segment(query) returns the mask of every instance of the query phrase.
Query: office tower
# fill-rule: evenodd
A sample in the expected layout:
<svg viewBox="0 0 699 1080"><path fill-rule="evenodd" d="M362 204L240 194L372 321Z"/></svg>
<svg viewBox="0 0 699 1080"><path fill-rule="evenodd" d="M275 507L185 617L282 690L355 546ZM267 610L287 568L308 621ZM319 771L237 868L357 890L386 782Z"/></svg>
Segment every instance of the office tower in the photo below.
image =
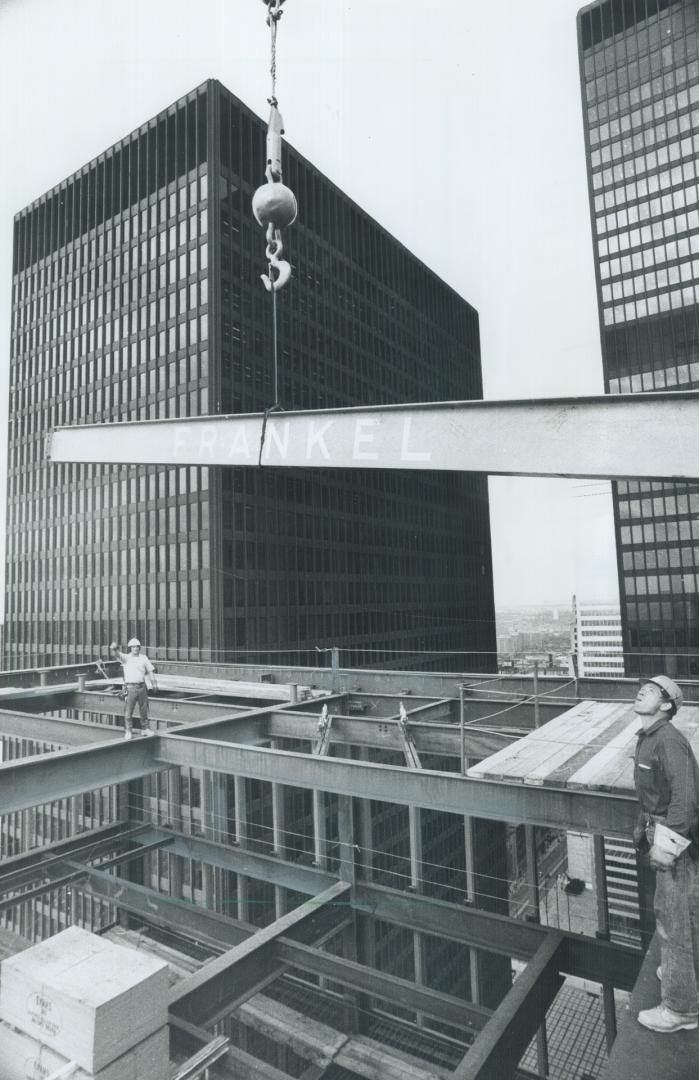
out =
<svg viewBox="0 0 699 1080"><path fill-rule="evenodd" d="M577 657L577 671L580 676L591 677L611 676L618 678L624 675L623 645L620 608L618 604L585 603L579 601L573 595L573 624L571 630L571 646L573 654Z"/></svg>
<svg viewBox="0 0 699 1080"><path fill-rule="evenodd" d="M699 62L697 50L698 9L693 0L609 0L583 8L577 17L583 109L604 374L608 393L697 389L699 385L699 194L696 158L699 133ZM617 482L614 501L626 673L630 675L658 670L681 676L699 673L699 605L697 601L697 568L699 564L699 487L695 483Z"/></svg>
<svg viewBox="0 0 699 1080"><path fill-rule="evenodd" d="M251 217L250 195L264 180L265 124L218 83L209 80L113 146L18 214L15 220L11 375L5 661L15 667L95 657L109 641L137 634L157 658L305 661L332 644L343 649L342 662L481 669L494 666L495 640L486 478L448 473L260 469L46 466L44 442L52 426L263 410L273 404L271 299L258 279L265 267L264 234ZM286 251L295 269L292 284L279 295L279 401L288 409L482 397L477 313L293 149L285 149L285 180L299 198L299 220L285 235Z"/></svg>

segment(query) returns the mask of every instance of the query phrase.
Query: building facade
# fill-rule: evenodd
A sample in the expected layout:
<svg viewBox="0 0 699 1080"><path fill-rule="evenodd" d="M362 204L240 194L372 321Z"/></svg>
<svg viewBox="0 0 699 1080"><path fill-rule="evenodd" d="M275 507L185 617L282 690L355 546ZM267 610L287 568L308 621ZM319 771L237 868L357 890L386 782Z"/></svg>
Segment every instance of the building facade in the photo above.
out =
<svg viewBox="0 0 699 1080"><path fill-rule="evenodd" d="M582 677L607 676L624 677L623 643L620 606L616 604L582 603L573 595L573 614L574 620L571 630L571 650L576 658L578 675Z"/></svg>
<svg viewBox="0 0 699 1080"><path fill-rule="evenodd" d="M699 10L693 0L604 0L582 9L577 17L583 109L604 374L608 393L699 389L699 63L697 44ZM678 676L699 674L699 604L697 595L699 559L699 484L628 481L615 484L614 507L626 672L632 675L661 669Z"/></svg>
<svg viewBox="0 0 699 1080"><path fill-rule="evenodd" d="M17 667L93 658L111 641L138 635L155 658L306 662L318 647L339 646L343 665L364 662L476 670L494 665L495 637L487 489L484 476L425 472L188 468L46 465L44 443L53 426L264 410L273 404L271 300L258 279L264 267L264 235L252 218L250 196L264 180L265 124L217 82L207 81L20 212L15 219L10 411L5 663ZM290 147L285 157L285 180L298 196L300 217L285 239L294 279L279 297L279 402L287 409L475 398L482 396L477 312Z"/></svg>

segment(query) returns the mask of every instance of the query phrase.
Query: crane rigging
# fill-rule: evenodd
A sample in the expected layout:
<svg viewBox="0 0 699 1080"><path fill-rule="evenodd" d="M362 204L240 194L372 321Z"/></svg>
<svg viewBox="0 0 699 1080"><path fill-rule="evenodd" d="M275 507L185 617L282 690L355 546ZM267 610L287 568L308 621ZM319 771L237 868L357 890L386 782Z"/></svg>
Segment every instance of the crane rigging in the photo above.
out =
<svg viewBox="0 0 699 1080"><path fill-rule="evenodd" d="M589 398L512 401L460 401L285 413L278 399L277 293L290 281L292 269L283 255L282 231L296 220L298 209L294 192L283 183L282 158L284 127L277 96L277 33L285 0L263 0L270 33L270 112L267 127L265 181L252 195L253 216L265 230L267 271L260 276L272 299L273 403L260 414L182 418L114 425L85 425L55 429L47 439L46 456L50 461L182 464L263 465L314 467L409 468L447 469L510 475L650 479L699 477L699 392L650 393Z"/></svg>

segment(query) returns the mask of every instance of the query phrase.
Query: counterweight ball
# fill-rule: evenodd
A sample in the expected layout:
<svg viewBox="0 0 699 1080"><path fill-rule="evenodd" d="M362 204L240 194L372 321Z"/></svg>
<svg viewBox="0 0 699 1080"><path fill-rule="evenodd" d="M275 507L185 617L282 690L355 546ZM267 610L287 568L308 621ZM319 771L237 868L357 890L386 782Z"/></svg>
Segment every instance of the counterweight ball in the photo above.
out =
<svg viewBox="0 0 699 1080"><path fill-rule="evenodd" d="M285 228L293 223L297 215L297 203L293 192L281 182L265 183L253 193L252 208L256 221L265 228L270 224L279 229Z"/></svg>

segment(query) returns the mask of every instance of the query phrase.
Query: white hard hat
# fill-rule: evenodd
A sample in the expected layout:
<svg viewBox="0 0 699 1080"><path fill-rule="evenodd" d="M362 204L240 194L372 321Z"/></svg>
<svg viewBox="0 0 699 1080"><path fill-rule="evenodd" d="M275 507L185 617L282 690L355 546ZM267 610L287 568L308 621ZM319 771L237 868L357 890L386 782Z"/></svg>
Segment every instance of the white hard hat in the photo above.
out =
<svg viewBox="0 0 699 1080"><path fill-rule="evenodd" d="M127 642L127 647L138 646L140 647L141 645L140 641L136 638L135 637L131 639Z"/></svg>
<svg viewBox="0 0 699 1080"><path fill-rule="evenodd" d="M664 675L657 675L648 681L658 686L661 690L666 698L674 705L677 711L683 705L683 696L680 688L673 680Z"/></svg>

